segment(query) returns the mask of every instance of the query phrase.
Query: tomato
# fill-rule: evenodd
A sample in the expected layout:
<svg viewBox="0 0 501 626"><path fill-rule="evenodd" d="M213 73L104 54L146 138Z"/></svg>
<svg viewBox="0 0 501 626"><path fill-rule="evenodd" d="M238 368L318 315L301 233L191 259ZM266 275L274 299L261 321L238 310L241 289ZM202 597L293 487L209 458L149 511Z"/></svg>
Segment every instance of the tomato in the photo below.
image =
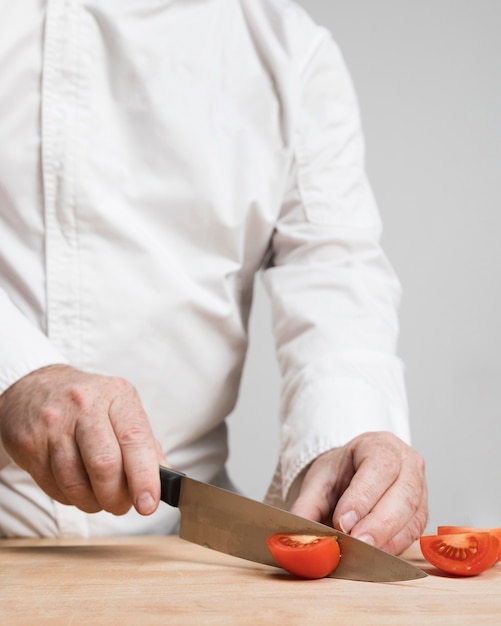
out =
<svg viewBox="0 0 501 626"><path fill-rule="evenodd" d="M501 561L501 528L479 528L467 526L438 526L437 531L438 535L449 534L456 534L476 532L485 532L489 533L493 535L498 539L499 545L498 555L496 560L497 562Z"/></svg>
<svg viewBox="0 0 501 626"><path fill-rule="evenodd" d="M274 534L267 539L267 545L273 557L279 566L290 573L301 578L315 579L327 576L335 570L340 560L340 549L338 541L332 536L321 536L286 534Z"/></svg>
<svg viewBox="0 0 501 626"><path fill-rule="evenodd" d="M499 548L499 543L496 537L487 532L471 532L458 534L440 534L420 537L420 544L423 555L428 562L444 572L461 576L471 576L476 575L490 568L496 561Z"/></svg>

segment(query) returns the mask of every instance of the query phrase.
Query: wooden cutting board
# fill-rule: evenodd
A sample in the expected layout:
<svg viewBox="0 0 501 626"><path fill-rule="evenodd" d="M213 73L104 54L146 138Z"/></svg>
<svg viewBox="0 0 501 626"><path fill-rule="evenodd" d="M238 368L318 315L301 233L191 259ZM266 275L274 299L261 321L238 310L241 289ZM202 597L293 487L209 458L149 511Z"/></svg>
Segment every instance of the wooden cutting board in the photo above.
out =
<svg viewBox="0 0 501 626"><path fill-rule="evenodd" d="M431 574L422 580L395 583L369 583L328 579L305 581L295 579L275 568L262 566L214 552L173 537L134 537L90 540L0 540L0 622L1 626L22 625L139 625L160 624L191 626L210 624L217 626L296 625L304 626L385 625L460 625L501 624L501 564L474 578L454 578L441 575L422 559L417 544L402 556Z"/></svg>

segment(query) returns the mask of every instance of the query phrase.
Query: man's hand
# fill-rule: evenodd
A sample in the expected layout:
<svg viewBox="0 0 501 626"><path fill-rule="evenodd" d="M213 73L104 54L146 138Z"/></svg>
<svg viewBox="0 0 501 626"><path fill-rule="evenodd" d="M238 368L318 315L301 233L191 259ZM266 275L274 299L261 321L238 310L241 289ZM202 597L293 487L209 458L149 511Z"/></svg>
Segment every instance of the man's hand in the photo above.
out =
<svg viewBox="0 0 501 626"><path fill-rule="evenodd" d="M331 450L317 458L311 465L305 475L299 495L291 508L292 512L307 518L326 523L393 554L399 554L421 535L427 522L427 491L423 458L402 441L390 433L380 432L363 434L357 437L343 447Z"/></svg>
<svg viewBox="0 0 501 626"><path fill-rule="evenodd" d="M149 515L157 509L160 495L159 463L165 463L158 442L154 439L149 422L135 388L125 380L84 373L67 365L52 365L33 372L18 381L0 396L0 433L6 450L17 464L28 472L47 494L63 504L71 504L89 513L105 510L118 515L126 513L133 505L140 514Z"/></svg>

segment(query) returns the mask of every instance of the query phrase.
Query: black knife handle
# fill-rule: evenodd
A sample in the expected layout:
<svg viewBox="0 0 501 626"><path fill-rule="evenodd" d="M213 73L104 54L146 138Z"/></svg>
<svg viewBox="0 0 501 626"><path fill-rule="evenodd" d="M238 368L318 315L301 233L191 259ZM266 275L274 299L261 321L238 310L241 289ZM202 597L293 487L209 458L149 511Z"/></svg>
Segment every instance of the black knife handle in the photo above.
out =
<svg viewBox="0 0 501 626"><path fill-rule="evenodd" d="M160 499L171 506L178 507L179 503L182 480L185 474L172 469L160 466L160 470L161 492Z"/></svg>

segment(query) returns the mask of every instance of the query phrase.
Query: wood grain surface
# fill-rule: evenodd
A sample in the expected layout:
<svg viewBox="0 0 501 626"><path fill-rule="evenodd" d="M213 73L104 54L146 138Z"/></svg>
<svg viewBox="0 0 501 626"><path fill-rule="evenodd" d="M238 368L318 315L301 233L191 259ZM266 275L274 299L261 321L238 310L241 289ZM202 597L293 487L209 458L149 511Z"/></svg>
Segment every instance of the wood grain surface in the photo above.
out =
<svg viewBox="0 0 501 626"><path fill-rule="evenodd" d="M402 556L427 572L429 576L420 580L396 583L370 583L328 579L313 581L297 580L278 569L259 565L217 553L173 537L132 537L88 540L0 540L0 622L1 626L21 625L138 625L161 624L195 626L209 624L220 626L293 625L309 626L334 625L458 625L501 624L501 564L473 578L455 578L443 575L425 563L416 544Z"/></svg>

